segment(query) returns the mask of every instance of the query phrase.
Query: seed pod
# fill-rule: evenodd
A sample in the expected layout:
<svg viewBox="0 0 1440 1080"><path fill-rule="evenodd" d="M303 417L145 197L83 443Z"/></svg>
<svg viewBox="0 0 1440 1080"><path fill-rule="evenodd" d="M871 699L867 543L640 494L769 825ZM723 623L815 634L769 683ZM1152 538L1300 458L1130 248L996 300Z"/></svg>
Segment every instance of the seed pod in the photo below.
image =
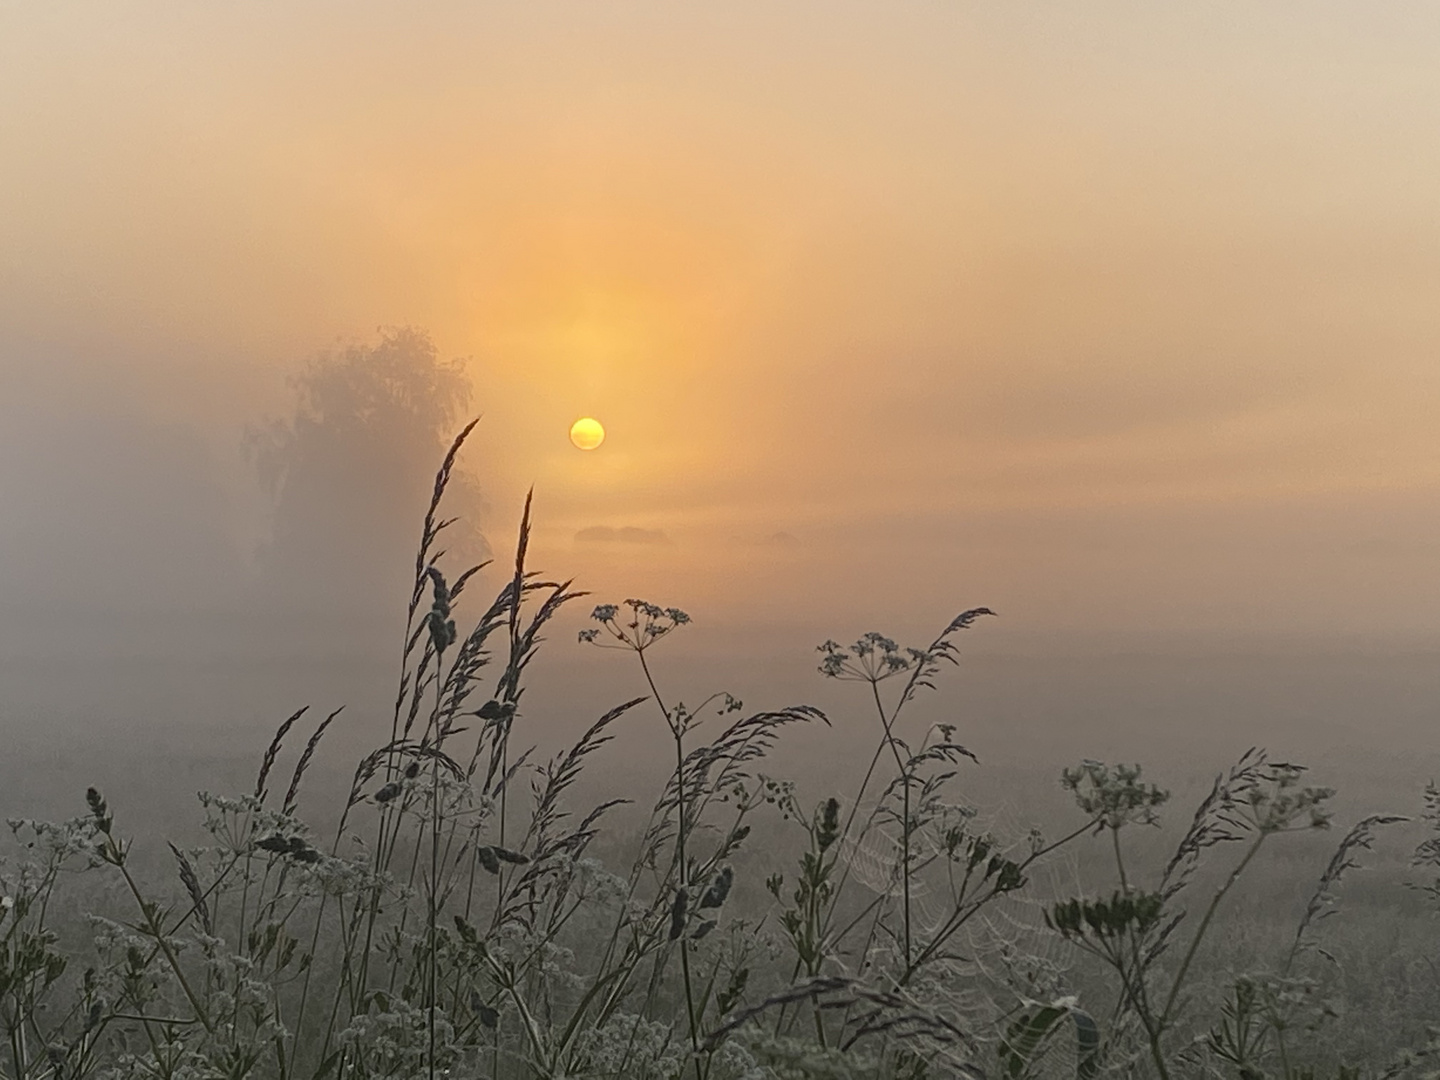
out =
<svg viewBox="0 0 1440 1080"><path fill-rule="evenodd" d="M823 807L817 838L818 846L822 852L828 849L837 839L839 830L838 821L839 805L838 800L832 797L827 800Z"/></svg>
<svg viewBox="0 0 1440 1080"><path fill-rule="evenodd" d="M700 899L698 907L702 909L718 907L722 905L727 897L733 882L733 869L727 865L720 872Z"/></svg>
<svg viewBox="0 0 1440 1080"><path fill-rule="evenodd" d="M95 787L89 787L86 794L87 801L92 817L97 828L106 835L110 834L112 823L112 819L108 811L108 807L103 797Z"/></svg>
<svg viewBox="0 0 1440 1080"><path fill-rule="evenodd" d="M493 1031L497 1027L499 1016L498 1010L478 999L480 995L472 993L472 1008L482 1026Z"/></svg>
<svg viewBox="0 0 1440 1080"><path fill-rule="evenodd" d="M472 945L478 943L478 937L476 932L472 925L465 920L461 915L457 914L453 916L456 929L463 943Z"/></svg>
<svg viewBox="0 0 1440 1080"><path fill-rule="evenodd" d="M188 859L180 849L171 842L170 846L179 864L179 875L192 901L194 910L199 916L202 928L207 935L214 934L210 914L205 896L200 887L197 875Z"/></svg>
<svg viewBox="0 0 1440 1080"><path fill-rule="evenodd" d="M675 897L670 912L669 940L673 942L679 938L684 931L688 902L688 896L685 887L677 888Z"/></svg>

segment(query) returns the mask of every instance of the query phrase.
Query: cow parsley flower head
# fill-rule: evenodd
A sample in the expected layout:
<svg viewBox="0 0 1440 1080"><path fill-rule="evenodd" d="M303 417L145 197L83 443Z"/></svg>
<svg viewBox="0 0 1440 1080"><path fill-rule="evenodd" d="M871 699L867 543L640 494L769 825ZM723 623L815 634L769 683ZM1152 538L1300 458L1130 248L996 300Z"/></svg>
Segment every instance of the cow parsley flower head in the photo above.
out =
<svg viewBox="0 0 1440 1080"><path fill-rule="evenodd" d="M692 622L690 616L684 611L675 607L664 608L644 600L631 598L620 604L603 604L595 607L591 617L601 626L580 632L579 639L582 643L595 644L600 647L621 648L643 651L660 638L666 636L676 628ZM613 639L613 643L600 641L602 633Z"/></svg>
<svg viewBox="0 0 1440 1080"><path fill-rule="evenodd" d="M923 649L902 649L895 641L876 632L868 632L847 648L829 639L817 648L823 655L819 670L826 677L855 681L876 682L908 670L929 656Z"/></svg>
<svg viewBox="0 0 1440 1080"><path fill-rule="evenodd" d="M974 608L957 615L927 648L901 647L893 639L874 631L866 633L851 645L842 646L831 638L816 648L823 655L818 670L826 677L874 684L902 672L910 672L904 697L907 701L916 687L929 687L941 661L956 662L957 648L950 639L958 632L968 628L981 616L995 614L989 608Z"/></svg>

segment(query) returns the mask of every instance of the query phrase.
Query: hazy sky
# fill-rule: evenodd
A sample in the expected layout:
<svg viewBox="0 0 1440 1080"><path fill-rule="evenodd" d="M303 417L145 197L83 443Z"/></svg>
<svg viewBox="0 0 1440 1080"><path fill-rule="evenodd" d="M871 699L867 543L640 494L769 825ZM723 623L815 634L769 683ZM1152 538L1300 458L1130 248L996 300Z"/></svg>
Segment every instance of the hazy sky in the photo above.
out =
<svg viewBox="0 0 1440 1080"><path fill-rule="evenodd" d="M250 527L236 448L243 423L283 408L284 373L338 338L369 340L381 324L426 327L446 355L469 357L482 423L468 458L493 507L486 528L503 551L526 486L535 483L540 563L614 598L640 593L734 627L746 618L834 625L834 634L934 624L977 603L1000 609L1005 630L1440 632L1440 6L1427 3L846 3L349 3L0 4L0 432L9 536L65 498L80 504L114 491L84 478L136 416L159 432L140 456L211 455L228 480L236 535ZM587 456L565 441L570 421L588 413L607 424L608 442ZM113 517L88 525L102 548Z"/></svg>

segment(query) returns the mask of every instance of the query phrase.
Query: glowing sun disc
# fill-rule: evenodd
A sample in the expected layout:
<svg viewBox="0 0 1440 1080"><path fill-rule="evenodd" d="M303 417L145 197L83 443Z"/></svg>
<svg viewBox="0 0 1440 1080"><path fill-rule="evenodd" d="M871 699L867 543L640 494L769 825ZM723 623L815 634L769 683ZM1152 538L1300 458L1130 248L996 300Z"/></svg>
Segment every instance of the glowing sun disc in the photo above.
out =
<svg viewBox="0 0 1440 1080"><path fill-rule="evenodd" d="M588 417L583 417L575 422L570 429L569 436L573 444L579 449L587 451L595 449L600 446L606 436L603 426L595 419Z"/></svg>

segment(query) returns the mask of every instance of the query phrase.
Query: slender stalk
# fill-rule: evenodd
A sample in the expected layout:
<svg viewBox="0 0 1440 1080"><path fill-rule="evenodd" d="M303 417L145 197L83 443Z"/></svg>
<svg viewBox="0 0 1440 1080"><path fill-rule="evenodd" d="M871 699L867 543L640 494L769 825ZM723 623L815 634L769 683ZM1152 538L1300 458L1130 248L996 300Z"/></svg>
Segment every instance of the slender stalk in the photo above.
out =
<svg viewBox="0 0 1440 1080"><path fill-rule="evenodd" d="M688 871L686 845L687 831L683 739L684 733L679 719L665 706L646 659L645 647L636 650L645 677L655 701L672 733L676 754L676 774L677 829L676 858L677 889L683 893L688 887ZM699 1035L689 957L688 941L682 929L680 940L681 965L686 1000L689 1035L697 1080L701 1080L702 1071L699 1056Z"/></svg>
<svg viewBox="0 0 1440 1080"><path fill-rule="evenodd" d="M1229 890L1233 887L1266 840L1270 832L1262 829L1243 857L1213 896L1191 941L1177 971L1160 1016L1162 1026L1168 1023L1173 1013L1181 987L1198 950L1200 943L1209 927L1220 904Z"/></svg>
<svg viewBox="0 0 1440 1080"><path fill-rule="evenodd" d="M437 677L434 722L434 754L432 758L431 837L431 857L428 904L429 908L427 994L428 1002L427 1025L428 1051L428 1077L434 1080L436 1073L436 1011L438 1004L437 986L438 982L438 915L440 840L440 757L441 735L439 728L439 717L441 694L441 681Z"/></svg>
<svg viewBox="0 0 1440 1080"><path fill-rule="evenodd" d="M899 751L898 743L893 731L894 716L887 718L878 688L879 679L871 679L870 684L875 705L884 730L886 743L889 747L899 770L902 787L902 810L901 833L902 852L903 934L905 967L909 968L912 952L911 894L910 835L911 830L910 809L910 775Z"/></svg>
<svg viewBox="0 0 1440 1080"><path fill-rule="evenodd" d="M1118 875L1120 880L1122 893L1128 895L1130 891L1119 837L1119 829L1111 826L1110 831L1114 856Z"/></svg>
<svg viewBox="0 0 1440 1080"><path fill-rule="evenodd" d="M209 1033L214 1034L213 1025L198 997L190 985L177 956L166 938L164 928L157 919L154 907L145 900L128 868L124 863L124 858L114 840L107 837L107 842L116 857L114 864L120 870L122 877L140 909L148 930L155 939L176 979L195 1013L196 1017Z"/></svg>

